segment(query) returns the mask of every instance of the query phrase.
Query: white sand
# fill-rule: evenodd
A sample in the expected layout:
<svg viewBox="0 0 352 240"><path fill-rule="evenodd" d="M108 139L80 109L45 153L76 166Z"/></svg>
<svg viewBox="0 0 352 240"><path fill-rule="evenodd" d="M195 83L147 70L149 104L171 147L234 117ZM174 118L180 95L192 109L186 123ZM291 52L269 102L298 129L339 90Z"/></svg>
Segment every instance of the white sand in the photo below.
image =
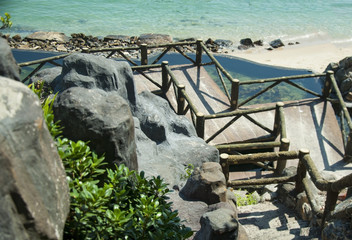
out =
<svg viewBox="0 0 352 240"><path fill-rule="evenodd" d="M290 68L307 69L317 73L323 72L330 62L338 62L346 57L352 56L352 43L346 44L335 44L330 42L324 43L319 43L309 42L292 45L288 45L284 42L286 46L271 50L272 51L266 50L270 46L257 47L246 50L240 50L228 51L228 54L236 57L245 59L259 63Z"/></svg>

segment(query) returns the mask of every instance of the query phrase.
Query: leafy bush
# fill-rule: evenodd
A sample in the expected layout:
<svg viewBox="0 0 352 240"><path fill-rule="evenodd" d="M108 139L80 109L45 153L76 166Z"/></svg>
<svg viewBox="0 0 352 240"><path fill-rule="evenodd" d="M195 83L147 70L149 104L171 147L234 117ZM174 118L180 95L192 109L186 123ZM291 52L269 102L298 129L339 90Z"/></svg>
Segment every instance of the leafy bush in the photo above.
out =
<svg viewBox="0 0 352 240"><path fill-rule="evenodd" d="M193 164L187 164L189 165L185 166L184 171L185 169L185 173L181 175L181 179L183 180L187 180L191 176L193 172L195 167L194 166Z"/></svg>
<svg viewBox="0 0 352 240"><path fill-rule="evenodd" d="M49 129L57 144L58 151L65 167L70 190L71 205L69 214L64 231L64 239L186 239L192 235L191 229L184 226L178 216L177 211L173 211L166 195L169 191L168 187L159 176L148 179L144 176L144 172L138 173L130 170L122 164L114 169L105 169L104 156L100 157L90 150L86 142L80 141L75 142L65 138L60 137L61 129L58 122L54 122L52 107L54 99L47 98L42 105L45 119ZM40 97L40 86L32 87L33 91Z"/></svg>
<svg viewBox="0 0 352 240"><path fill-rule="evenodd" d="M10 14L6 12L5 15L5 17L1 16L0 15L0 19L3 25L0 28L0 29L9 28L12 26L11 16Z"/></svg>
<svg viewBox="0 0 352 240"><path fill-rule="evenodd" d="M241 206L254 205L258 203L257 199L253 196L253 193L248 193L244 195L244 196L235 192L234 195L236 196L236 200L237 206ZM241 192L241 189L240 190Z"/></svg>

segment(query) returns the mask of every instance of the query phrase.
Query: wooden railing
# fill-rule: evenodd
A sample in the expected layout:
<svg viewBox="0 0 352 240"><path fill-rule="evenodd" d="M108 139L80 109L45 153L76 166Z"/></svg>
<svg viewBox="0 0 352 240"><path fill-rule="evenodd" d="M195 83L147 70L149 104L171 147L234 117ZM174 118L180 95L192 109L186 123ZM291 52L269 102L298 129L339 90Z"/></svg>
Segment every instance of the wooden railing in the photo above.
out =
<svg viewBox="0 0 352 240"><path fill-rule="evenodd" d="M345 153L346 157L352 157L352 123L351 118L338 87L332 71L322 74L311 74L281 77L275 78L263 79L241 82L237 79L233 79L230 74L226 71L206 47L202 40L192 41L166 44L152 45L141 44L140 46L132 47L125 47L98 49L93 49L85 50L86 53L108 52L108 57L113 56L116 52L132 64L132 70L136 71L147 79L164 92L166 92L170 84L167 79L167 74L171 75L171 71L169 67L162 67L163 64L156 64L165 54L173 49L178 52L196 66L201 66L214 64L215 67L232 110L236 110L240 107L281 83L285 83L316 96L330 101L339 105L341 109L339 113L341 120L341 130L343 137L345 148ZM185 89L179 89L179 84L175 81L175 77L171 77L178 101L178 107L177 112L184 115L189 109L192 113L192 119L195 125L197 132L200 137L204 137L204 124L205 120L218 117L213 115L206 116L197 110L185 93ZM68 56L70 53L23 63L19 63L19 67L24 67L39 64L31 73L21 81L25 82L42 68L47 63L57 66L61 65L55 61ZM313 78L325 76L325 83L322 93L317 93L299 85L291 81L305 78L308 81ZM240 86L256 84L262 84L265 83L270 83L272 84L257 93L239 103ZM161 66L163 70L163 79L161 84L144 73L144 69L159 68ZM141 58L141 67L124 53L124 51L136 50L140 52ZM165 48L156 58L152 64L148 65L148 50ZM195 49L196 52L195 59L190 58L186 53L182 51L182 47L191 50ZM203 52L207 55L212 62L202 63ZM333 99L329 98L330 94L333 89L336 94L338 99ZM227 90L226 78L231 84L231 91ZM214 135L205 140L208 142L214 138ZM186 102L189 104L185 107L181 106ZM347 133L344 128L346 124L348 128ZM238 113L227 113L234 116Z"/></svg>
<svg viewBox="0 0 352 240"><path fill-rule="evenodd" d="M60 66L62 65L54 61L57 60L59 60L64 58L70 55L70 53L66 53L68 54L64 54L47 58L45 58L37 60L21 63L18 64L20 68L26 67L39 64L38 65L33 71L32 71L23 79L20 81L25 82L29 79L36 73L46 64L48 63L53 65L56 66Z"/></svg>
<svg viewBox="0 0 352 240"><path fill-rule="evenodd" d="M255 124L269 133L269 137L255 141L225 144L217 146L221 154L220 161L228 181L230 164L253 163L268 170L273 171L276 177L260 179L229 181L228 186L239 187L251 185L262 185L274 183L296 182L296 189L297 193L305 191L315 213L322 215L324 220L335 207L338 193L344 188L352 186L352 174L333 182L324 180L319 174L307 150L289 151L290 142L286 134L286 127L282 103L278 103L276 106L241 110L240 107L281 83L285 83L316 96L338 104L341 109L340 113L342 126L346 123L349 130L348 134L341 127L345 146L345 157L352 157L352 121L337 84L333 72L329 71L325 74L311 74L255 80L248 82L241 82L237 79L233 79L230 74L226 71L209 51L201 40L196 41L158 45L141 45L137 47L126 47L103 49L92 49L85 51L86 53L109 52L108 57L118 53L133 65L132 70L137 71L156 86L164 95L172 88L176 97L177 103L176 113L184 115L190 113L192 121L199 137L204 138L205 134L205 121L216 118L233 117L230 121L205 141L210 142L224 130L240 118L243 117ZM206 115L198 110L188 95L184 85L179 83L167 62L157 64L170 49L174 49L196 66L202 66L214 64L231 107L232 111L225 113L221 113ZM322 93L316 93L291 81L298 79L307 79L324 76L326 79ZM328 192L324 212L316 205L308 185L307 171L319 190ZM272 83L269 86L239 103L239 89L241 85L259 84ZM249 116L251 113L276 110L273 129L269 129ZM55 61L63 58L71 54L65 54L57 56L19 64L22 67L39 64L23 81L27 80L43 67L47 63L58 65ZM278 177L282 173L287 161L293 159L299 159L298 170L295 176ZM279 152L256 153L249 155L230 155L224 152L230 153L234 151L266 149L270 149L279 147ZM162 74L161 83L149 77L144 71L153 68L161 68ZM153 62L148 65L148 48L165 48ZM141 66L123 53L129 50L139 50L141 55ZM179 48L192 46L196 48L195 60L191 58ZM202 64L202 55L204 51L212 62ZM264 161L277 161L276 168L265 165ZM332 89L337 94L337 100L329 98ZM231 84L231 92L226 87L226 78Z"/></svg>
<svg viewBox="0 0 352 240"><path fill-rule="evenodd" d="M327 71L327 75L323 91L323 96L329 100L334 103L337 103L340 109L339 114L341 121L341 126L340 126L344 144L345 150L345 158L352 158L352 124L351 117L344 101L341 93L339 89L338 85L334 76L334 72L330 70L331 71ZM337 101L334 99L328 98L328 97L332 91L333 90L336 95L337 99ZM349 133L346 133L345 129L345 125L347 125Z"/></svg>
<svg viewBox="0 0 352 240"><path fill-rule="evenodd" d="M325 180L320 174L309 154L309 150L305 149L301 149L300 151L287 151L264 153L241 155L234 155L230 157L228 154L224 153L220 155L220 162L227 181L227 186L235 189L258 185L276 184L280 183L295 182L295 193L298 194L305 191L309 202L315 215L322 218L322 226L324 226L325 221L330 215L335 208L340 191L346 188L352 187L352 174L343 177L338 180L332 181ZM245 163L283 161L292 160L294 159L298 159L297 173L295 175L291 176L271 177L258 179L240 180L235 180L229 181L229 165L234 164ZM310 179L320 191L326 192L326 199L324 207L318 206L309 183Z"/></svg>
<svg viewBox="0 0 352 240"><path fill-rule="evenodd" d="M181 115L186 115L189 111L198 136L204 138L206 129L205 128L205 121L213 119L233 117L225 125L211 136L205 140L207 143L211 141L224 131L240 118L243 117L257 126L269 133L269 137L260 140L260 142L268 141L272 141L272 144L276 146L280 146L281 142L276 142L274 141L280 133L282 138L286 138L286 129L283 110L283 103L279 103L275 106L256 108L241 110L235 110L230 112L210 114L207 115L199 111L188 95L184 85L180 84L173 73L167 62L163 61L162 64L162 84L161 88L165 95L172 85L172 87L177 103L177 108L176 112ZM268 111L271 111L276 110L273 129L270 129L248 115L250 114ZM256 143L252 143L252 148L257 148L260 146ZM257 139L252 141L258 141Z"/></svg>

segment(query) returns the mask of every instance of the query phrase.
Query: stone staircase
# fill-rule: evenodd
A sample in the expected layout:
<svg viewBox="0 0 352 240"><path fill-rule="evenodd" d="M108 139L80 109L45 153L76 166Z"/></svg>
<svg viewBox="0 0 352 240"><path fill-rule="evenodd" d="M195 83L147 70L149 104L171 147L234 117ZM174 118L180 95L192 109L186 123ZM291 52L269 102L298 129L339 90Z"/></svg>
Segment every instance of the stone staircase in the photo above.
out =
<svg viewBox="0 0 352 240"><path fill-rule="evenodd" d="M319 232L317 228L311 228L308 221L300 220L295 214L294 210L288 208L278 201L266 202L253 205L244 206L238 207L238 217L239 221L246 230L250 240L271 240L275 239L279 240L298 239L319 239Z"/></svg>

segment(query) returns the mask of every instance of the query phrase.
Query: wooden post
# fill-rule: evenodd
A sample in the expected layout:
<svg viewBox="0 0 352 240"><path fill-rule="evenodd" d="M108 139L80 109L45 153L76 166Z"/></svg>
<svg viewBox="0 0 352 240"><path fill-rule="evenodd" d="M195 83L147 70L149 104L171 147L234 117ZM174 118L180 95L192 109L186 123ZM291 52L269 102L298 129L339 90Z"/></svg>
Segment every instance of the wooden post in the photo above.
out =
<svg viewBox="0 0 352 240"><path fill-rule="evenodd" d="M166 93L168 91L169 77L168 73L166 69L167 64L168 66L168 61L162 61L162 89L163 93Z"/></svg>
<svg viewBox="0 0 352 240"><path fill-rule="evenodd" d="M231 100L230 105L232 110L236 110L238 106L239 89L239 85L240 81L237 79L232 79L231 97Z"/></svg>
<svg viewBox="0 0 352 240"><path fill-rule="evenodd" d="M334 75L334 72L331 70L329 70L326 72L326 76L324 84L324 89L323 87L322 94L324 98L330 97L329 96L331 92L332 88L331 74L332 75Z"/></svg>
<svg viewBox="0 0 352 240"><path fill-rule="evenodd" d="M281 161L277 161L277 163L275 171L275 175L278 176L282 175L282 173L287 164L287 160L279 160ZM288 151L289 149L290 142L289 139L285 138L281 138L281 143L279 151Z"/></svg>
<svg viewBox="0 0 352 240"><path fill-rule="evenodd" d="M183 115L184 113L185 97L184 99L183 91L185 88L185 86L183 85L179 85L178 87L177 106L177 114L179 115Z"/></svg>
<svg viewBox="0 0 352 240"><path fill-rule="evenodd" d="M196 115L196 130L198 137L205 139L204 138L204 131L205 117L203 113L198 112Z"/></svg>
<svg viewBox="0 0 352 240"><path fill-rule="evenodd" d="M141 55L141 65L148 65L148 57L147 48L147 44L142 44L140 45Z"/></svg>
<svg viewBox="0 0 352 240"><path fill-rule="evenodd" d="M347 161L351 159L352 157L352 129L351 129L347 139L347 141L345 149L345 158L343 158Z"/></svg>
<svg viewBox="0 0 352 240"><path fill-rule="evenodd" d="M280 131L281 124L280 109L281 108L284 106L284 103L280 102L277 102L276 105L275 116L273 130L273 134L276 138L279 135Z"/></svg>
<svg viewBox="0 0 352 240"><path fill-rule="evenodd" d="M229 155L225 153L221 153L223 154L220 154L220 164L222 168L223 174L225 175L226 183L226 185L229 179L229 168L228 159Z"/></svg>
<svg viewBox="0 0 352 240"><path fill-rule="evenodd" d="M295 188L297 194L303 192L304 190L303 180L306 176L306 166L305 166L303 158L305 157L305 155L309 154L309 150L307 149L303 149L299 150L299 161L297 171L297 175L296 179Z"/></svg>
<svg viewBox="0 0 352 240"><path fill-rule="evenodd" d="M326 219L335 208L338 197L338 193L340 192L335 192L331 190L329 190L328 192L327 190L327 195L325 205L324 213L322 219L322 226L323 228Z"/></svg>
<svg viewBox="0 0 352 240"><path fill-rule="evenodd" d="M202 62L202 45L201 47L202 40L200 39L199 38L196 42L196 66L200 66Z"/></svg>

